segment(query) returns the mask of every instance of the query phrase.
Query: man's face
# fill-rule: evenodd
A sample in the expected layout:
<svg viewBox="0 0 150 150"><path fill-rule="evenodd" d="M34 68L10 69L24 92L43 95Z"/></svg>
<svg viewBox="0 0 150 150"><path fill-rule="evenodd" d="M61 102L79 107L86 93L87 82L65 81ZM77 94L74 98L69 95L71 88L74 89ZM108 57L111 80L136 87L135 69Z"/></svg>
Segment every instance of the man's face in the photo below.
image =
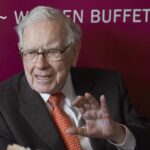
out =
<svg viewBox="0 0 150 150"><path fill-rule="evenodd" d="M23 64L26 76L26 77L31 88L40 93L50 93L59 91L62 87L65 82L71 67L75 62L78 56L77 57L78 52L78 48L76 48L72 46L71 46L65 51L67 52L63 53L64 57L62 60L56 61L51 61L47 60L43 54L40 54L36 60L37 61L27 61L23 59ZM62 21L54 21L50 22L46 21L41 21L39 22L33 23L27 27L25 29L23 33L23 39L22 46L23 50L36 50L39 52L43 52L44 50L51 49L62 49L66 46L65 43L66 38L67 34L62 24Z"/></svg>

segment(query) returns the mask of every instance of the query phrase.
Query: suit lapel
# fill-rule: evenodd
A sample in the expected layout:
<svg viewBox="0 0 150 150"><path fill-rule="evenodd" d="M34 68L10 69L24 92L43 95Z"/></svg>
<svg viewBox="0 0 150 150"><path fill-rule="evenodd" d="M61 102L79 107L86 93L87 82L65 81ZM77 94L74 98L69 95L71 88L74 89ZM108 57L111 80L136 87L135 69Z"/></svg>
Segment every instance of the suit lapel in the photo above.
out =
<svg viewBox="0 0 150 150"><path fill-rule="evenodd" d="M92 82L90 79L90 76L87 75L86 77L85 74L81 73L79 69L73 68L71 70L71 74L72 78L73 86L77 95L82 95L86 92L90 92L92 88L93 83Z"/></svg>
<svg viewBox="0 0 150 150"><path fill-rule="evenodd" d="M47 145L49 145L50 148L56 150L65 150L65 148L61 138L60 137L56 127L52 120L49 112L45 104L38 93L37 93L31 89L26 80L25 77L24 77L22 81L20 96L21 102L20 107L20 111L23 116L27 121L32 128Z"/></svg>
<svg viewBox="0 0 150 150"><path fill-rule="evenodd" d="M22 79L20 96L21 102L20 107L20 111L23 116L27 121L32 128L39 136L51 149L56 150L65 150L64 143L63 145L62 139L61 139L56 127L51 118L49 112L46 107L46 106L41 98L38 93L37 93L31 89L27 82L25 77ZM77 95L82 95L86 92L88 92L94 95L94 97L98 99L100 94L100 91L96 91L94 87L95 84L93 79L93 75L89 74L88 70L84 70L82 73L80 69L72 68L71 70L71 74L74 88ZM99 140L91 139L91 143L94 150L98 150L100 148L103 148L105 142L103 140ZM98 145L102 146L98 147Z"/></svg>
<svg viewBox="0 0 150 150"><path fill-rule="evenodd" d="M71 71L72 80L75 91L77 95L83 95L86 93L84 92L89 92L91 94L97 99L99 99L99 95L103 92L96 89L94 89L95 81L93 79L93 74L90 73L92 72L88 72L88 69L83 70L85 69L76 68L72 68ZM105 144L105 140L102 140L94 138L90 138L91 143L93 150L97 150L102 149L102 150L106 149Z"/></svg>
<svg viewBox="0 0 150 150"><path fill-rule="evenodd" d="M89 69L77 68L72 68L71 71L72 80L75 91L77 95L84 95L86 91L87 92L88 92L91 94L98 100L101 93L102 95L102 91L100 91L96 89L95 90L95 85L94 81L95 82L93 77L93 73L90 71L87 70Z"/></svg>

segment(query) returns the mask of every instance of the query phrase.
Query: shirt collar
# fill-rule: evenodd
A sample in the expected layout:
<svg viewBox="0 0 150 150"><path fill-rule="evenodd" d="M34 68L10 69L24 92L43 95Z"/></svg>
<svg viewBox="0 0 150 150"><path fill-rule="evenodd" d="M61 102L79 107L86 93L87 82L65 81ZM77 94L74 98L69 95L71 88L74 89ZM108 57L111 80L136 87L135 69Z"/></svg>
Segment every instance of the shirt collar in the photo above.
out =
<svg viewBox="0 0 150 150"><path fill-rule="evenodd" d="M65 99L65 103L67 103L70 107L71 105L72 100L74 100L76 96L73 86L71 76L70 72L65 83L61 91L66 97ZM49 96L52 94L44 93L40 93L40 95L46 104L46 101L47 103Z"/></svg>

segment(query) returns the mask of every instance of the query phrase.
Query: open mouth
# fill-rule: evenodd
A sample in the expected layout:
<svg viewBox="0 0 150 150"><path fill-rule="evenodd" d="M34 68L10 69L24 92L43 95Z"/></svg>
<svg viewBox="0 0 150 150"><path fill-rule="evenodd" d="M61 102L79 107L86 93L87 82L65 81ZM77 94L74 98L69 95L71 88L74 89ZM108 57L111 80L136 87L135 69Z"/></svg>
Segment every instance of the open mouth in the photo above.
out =
<svg viewBox="0 0 150 150"><path fill-rule="evenodd" d="M51 75L47 76L35 75L37 81L42 82L47 82L51 80L52 78L52 76Z"/></svg>

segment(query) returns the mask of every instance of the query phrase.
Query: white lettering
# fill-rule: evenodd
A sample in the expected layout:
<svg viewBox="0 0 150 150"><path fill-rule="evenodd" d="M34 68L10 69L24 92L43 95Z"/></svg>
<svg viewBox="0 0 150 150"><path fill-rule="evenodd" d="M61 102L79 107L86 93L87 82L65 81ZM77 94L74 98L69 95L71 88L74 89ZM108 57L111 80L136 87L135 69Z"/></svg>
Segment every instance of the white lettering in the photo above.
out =
<svg viewBox="0 0 150 150"><path fill-rule="evenodd" d="M77 10L74 10L73 17L73 21L76 22L77 22L77 18L79 22L82 23L83 23L83 12L85 11L81 10L80 13L80 15Z"/></svg>
<svg viewBox="0 0 150 150"><path fill-rule="evenodd" d="M116 23L118 17L121 17L121 14L117 14L123 11L120 9L115 9L114 11L114 15L113 22Z"/></svg>
<svg viewBox="0 0 150 150"><path fill-rule="evenodd" d="M150 19L149 20L150 14L150 8L144 8L142 9L139 8L135 9L99 9L91 9L90 14L90 23L96 24L97 23L116 23L118 22L122 23L126 23L130 21L130 23L148 23ZM73 9L75 10L63 10L64 15L65 15L68 17L72 18L73 22L85 23L84 22L84 15L88 15L88 12L84 13L85 10L83 9L79 10ZM18 13L15 9L14 14L16 21L17 24L26 16L28 15L28 11L24 12L22 10L19 12ZM0 16L0 20L8 19L7 18L7 16Z"/></svg>
<svg viewBox="0 0 150 150"><path fill-rule="evenodd" d="M19 15L18 15L17 11L14 11L14 13L17 25L25 16L29 15L28 14L28 12L27 10L25 15L24 15L22 10L21 12L20 10Z"/></svg>
<svg viewBox="0 0 150 150"><path fill-rule="evenodd" d="M71 10L63 10L63 14L67 16L68 17L72 17L69 15L71 12ZM68 13L69 13L69 14L68 15Z"/></svg>
<svg viewBox="0 0 150 150"><path fill-rule="evenodd" d="M137 17L140 17L140 14L137 13L142 11L140 10L142 9L134 9L133 12L133 23L139 23L143 21L137 19Z"/></svg>
<svg viewBox="0 0 150 150"><path fill-rule="evenodd" d="M96 23L100 22L100 11L96 9L95 9L91 11L91 23Z"/></svg>
<svg viewBox="0 0 150 150"><path fill-rule="evenodd" d="M132 9L125 9L123 12L123 23L126 23L126 18L131 16L132 15L127 13L132 11L130 10Z"/></svg>
<svg viewBox="0 0 150 150"><path fill-rule="evenodd" d="M77 10L63 10L63 14L67 16L68 17L72 17L74 23L75 22L80 21L78 22L83 23L83 13L84 11L82 10L81 9L79 13Z"/></svg>
<svg viewBox="0 0 150 150"><path fill-rule="evenodd" d="M143 9L143 10L145 13L145 22L147 23L149 20L149 15L150 9Z"/></svg>
<svg viewBox="0 0 150 150"><path fill-rule="evenodd" d="M107 18L109 19L106 19L106 11L104 10L102 10L102 19L104 23L110 23L111 22L112 14L112 10L109 9L108 16Z"/></svg>
<svg viewBox="0 0 150 150"><path fill-rule="evenodd" d="M7 19L7 16L0 16L0 19L4 20Z"/></svg>

